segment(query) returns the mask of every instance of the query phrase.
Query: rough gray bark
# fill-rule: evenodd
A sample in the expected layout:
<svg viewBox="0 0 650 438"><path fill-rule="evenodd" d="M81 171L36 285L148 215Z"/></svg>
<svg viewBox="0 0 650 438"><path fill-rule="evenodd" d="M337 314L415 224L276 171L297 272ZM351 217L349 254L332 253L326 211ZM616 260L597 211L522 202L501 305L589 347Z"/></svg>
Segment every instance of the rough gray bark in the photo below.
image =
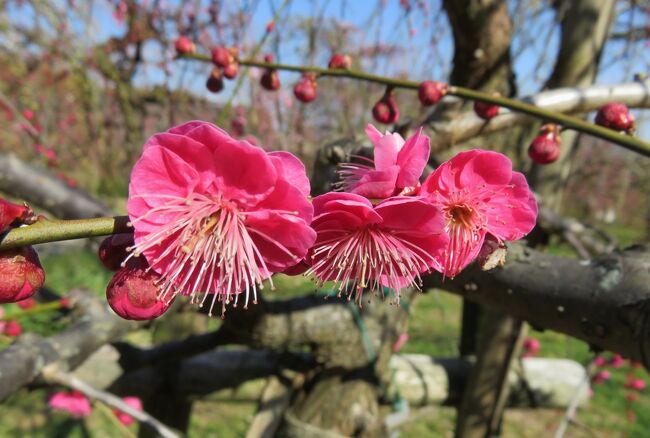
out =
<svg viewBox="0 0 650 438"><path fill-rule="evenodd" d="M62 219L69 219L108 216L112 214L109 208L83 191L71 188L61 181L57 179L46 170L34 167L22 161L12 154L0 154L0 191L7 193L18 198L23 199L29 203L43 208Z"/></svg>
<svg viewBox="0 0 650 438"><path fill-rule="evenodd" d="M519 244L509 245L506 266L485 273L475 265L467 269L453 280L442 280L439 275L428 276L425 281L428 286L441 288L488 307L528 321L535 327L557 331L585 341L596 348L618 352L626 357L641 361L647 369L650 365L650 270L650 252L646 247L636 246L626 250L603 255L587 261L583 261L545 254Z"/></svg>

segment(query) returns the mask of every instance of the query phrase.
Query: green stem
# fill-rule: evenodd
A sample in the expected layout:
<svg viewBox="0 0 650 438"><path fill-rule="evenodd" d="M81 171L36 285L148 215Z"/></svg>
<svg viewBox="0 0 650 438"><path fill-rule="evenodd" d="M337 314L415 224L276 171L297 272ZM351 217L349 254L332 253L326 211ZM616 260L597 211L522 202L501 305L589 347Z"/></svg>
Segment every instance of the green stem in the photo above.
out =
<svg viewBox="0 0 650 438"><path fill-rule="evenodd" d="M56 300L48 303L38 304L33 307L20 311L7 314L3 315L3 320L16 320L24 317L31 316L36 314L49 312L54 310L58 310L64 308L65 306L61 304L61 300Z"/></svg>
<svg viewBox="0 0 650 438"><path fill-rule="evenodd" d="M450 86L447 94L471 100L475 100L493 104L518 112L524 113L543 120L559 124L566 128L586 133L613 143L640 154L650 157L650 144L636 137L622 134L613 130L596 125L575 117L545 109L517 100L456 86ZM386 77L355 70L320 68L322 67L269 63L251 59L239 61L241 65L254 67L265 68L297 72L313 72L322 77L340 77L376 83L397 88L417 90L420 84L419 82ZM211 63L211 58L205 55L198 54L182 55L182 57Z"/></svg>
<svg viewBox="0 0 650 438"><path fill-rule="evenodd" d="M42 220L32 225L12 229L6 233L0 242L0 250L7 250L29 245L58 241L101 236L123 233L131 233L133 229L128 224L129 218L126 216L118 216L114 217L104 217L88 219L64 220Z"/></svg>

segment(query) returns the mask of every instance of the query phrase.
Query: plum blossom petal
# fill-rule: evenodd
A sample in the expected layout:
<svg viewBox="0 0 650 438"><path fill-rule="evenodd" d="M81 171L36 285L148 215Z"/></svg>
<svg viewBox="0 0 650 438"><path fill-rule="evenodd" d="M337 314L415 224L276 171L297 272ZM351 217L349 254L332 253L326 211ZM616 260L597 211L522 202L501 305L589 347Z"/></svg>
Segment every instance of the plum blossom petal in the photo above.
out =
<svg viewBox="0 0 650 438"><path fill-rule="evenodd" d="M309 196L310 192L310 183L306 174L306 170L303 163L291 153L283 151L276 151L274 152L269 152L268 155L271 159L278 173L286 178L288 182L297 188L305 196Z"/></svg>
<svg viewBox="0 0 650 438"><path fill-rule="evenodd" d="M425 199L409 197L394 197L381 202L375 206L365 198L357 194L332 192L314 198L315 219L311 224L317 234L317 238L307 258L310 267L307 273L315 276L319 282L335 281L340 296L345 290L350 299L353 294L358 304L366 288L376 295L383 295L384 286L395 290L395 301L399 302L400 290L408 286L419 288L421 274L437 267L436 257L441 257L449 239L444 231L445 220L440 209Z"/></svg>
<svg viewBox="0 0 650 438"><path fill-rule="evenodd" d="M357 162L341 163L339 173L341 180L337 185L340 189L373 199L384 199L398 194L411 195L418 191L413 189L419 185L419 179L426 165L430 153L429 146L429 139L423 135L421 128L412 136L405 141L399 134L389 132L382 134L373 126L369 124L366 131L374 146L374 160L356 156Z"/></svg>
<svg viewBox="0 0 650 438"><path fill-rule="evenodd" d="M210 314L216 301L222 301L222 313L229 302L238 303L240 293L244 295L244 307L248 304L250 296L255 301L263 280L297 263L304 257L315 238L315 233L309 228L313 215L313 208L308 201L309 185L304 170L289 153L271 155L244 141L238 141L210 123L196 121L187 123L151 138L132 174L127 208L134 230L134 249L128 258L144 255L151 268L161 276L159 299L168 301L179 293L190 297L201 304L211 296Z"/></svg>
<svg viewBox="0 0 650 438"><path fill-rule="evenodd" d="M70 415L74 418L83 418L91 413L92 409L89 399L84 395L77 391L64 392L60 391L51 395L48 401L48 404L51 409L64 412Z"/></svg>
<svg viewBox="0 0 650 438"><path fill-rule="evenodd" d="M477 256L488 232L500 242L519 239L531 231L536 222L537 212L537 203L523 175L512 171L512 163L505 155L492 151L476 149L457 155L437 168L423 183L420 194L426 197L442 209L446 218L445 229L449 236L449 243L443 257L438 260L442 267L441 272L446 276L453 278Z"/></svg>

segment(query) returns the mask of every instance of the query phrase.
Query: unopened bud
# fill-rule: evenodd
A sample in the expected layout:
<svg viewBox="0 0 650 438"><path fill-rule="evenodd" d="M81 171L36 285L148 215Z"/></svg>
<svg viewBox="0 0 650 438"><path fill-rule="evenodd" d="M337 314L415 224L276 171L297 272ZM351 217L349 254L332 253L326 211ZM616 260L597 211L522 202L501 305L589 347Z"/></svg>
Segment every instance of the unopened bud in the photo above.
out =
<svg viewBox="0 0 650 438"><path fill-rule="evenodd" d="M441 99L448 91L448 85L445 83L434 81L425 81L420 84L418 91L418 97L420 101L423 106L431 106L437 104Z"/></svg>
<svg viewBox="0 0 650 438"><path fill-rule="evenodd" d="M221 70L217 67L212 70L212 71L206 82L206 87L210 92L214 93L218 93L223 90L224 84Z"/></svg>
<svg viewBox="0 0 650 438"><path fill-rule="evenodd" d="M540 130L540 134L533 139L530 144L528 150L529 157L537 164L548 164L558 160L560 153L560 145L559 126L550 124L548 125L544 125Z"/></svg>
<svg viewBox="0 0 650 438"><path fill-rule="evenodd" d="M12 203L1 198L0 199L0 232L2 232L13 224L29 223L33 217L33 211L25 204L21 205Z"/></svg>
<svg viewBox="0 0 650 438"><path fill-rule="evenodd" d="M265 90L274 91L279 89L281 85L278 74L277 70L272 69L265 70L260 79L260 83Z"/></svg>
<svg viewBox="0 0 650 438"><path fill-rule="evenodd" d="M239 69L239 63L235 61L231 63L223 69L223 76L227 78L228 79L233 79L238 75Z"/></svg>
<svg viewBox="0 0 650 438"><path fill-rule="evenodd" d="M14 320L10 320L5 322L4 329L4 334L10 337L15 337L19 336L22 332L22 327L18 321Z"/></svg>
<svg viewBox="0 0 650 438"><path fill-rule="evenodd" d="M157 283L161 276L151 269L147 270L148 266L142 259L139 263L129 263L115 274L107 286L106 295L108 304L118 316L128 320L148 320L156 318L165 313L171 303L159 298L159 287Z"/></svg>
<svg viewBox="0 0 650 438"><path fill-rule="evenodd" d="M380 123L387 124L396 123L399 119L399 109L391 91L387 91L379 101L372 107L372 114L375 120Z"/></svg>
<svg viewBox="0 0 650 438"><path fill-rule="evenodd" d="M177 54L181 55L188 54L192 54L196 52L196 46L188 37L184 36L180 36L175 42L175 47Z"/></svg>
<svg viewBox="0 0 650 438"><path fill-rule="evenodd" d="M45 273L41 265L37 254L31 246L27 246L21 248L0 252L0 303L7 303L21 301L30 297L41 288L45 279Z"/></svg>
<svg viewBox="0 0 650 438"><path fill-rule="evenodd" d="M98 256L106 268L112 271L116 271L120 268L122 263L128 255L127 247L128 248L134 245L133 235L129 233L123 233L110 236L104 239L100 245L98 252Z"/></svg>
<svg viewBox="0 0 650 438"><path fill-rule="evenodd" d="M317 87L316 78L313 73L305 73L294 87L294 94L297 99L304 103L308 103L314 101L317 96Z"/></svg>
<svg viewBox="0 0 650 438"><path fill-rule="evenodd" d="M627 133L632 133L635 129L635 121L633 116L626 105L621 103L609 103L602 106L598 111L595 119L595 123L601 126L618 131L623 131Z"/></svg>
<svg viewBox="0 0 650 438"><path fill-rule="evenodd" d="M476 115L485 120L489 120L495 117L499 114L499 106L490 103L479 101L474 101L473 109Z"/></svg>
<svg viewBox="0 0 650 438"><path fill-rule="evenodd" d="M235 58L231 50L225 47L216 47L211 49L211 58L214 65L224 68L235 61Z"/></svg>
<svg viewBox="0 0 650 438"><path fill-rule="evenodd" d="M334 54L330 59L328 66L331 69L350 69L352 65L352 58L348 55Z"/></svg>

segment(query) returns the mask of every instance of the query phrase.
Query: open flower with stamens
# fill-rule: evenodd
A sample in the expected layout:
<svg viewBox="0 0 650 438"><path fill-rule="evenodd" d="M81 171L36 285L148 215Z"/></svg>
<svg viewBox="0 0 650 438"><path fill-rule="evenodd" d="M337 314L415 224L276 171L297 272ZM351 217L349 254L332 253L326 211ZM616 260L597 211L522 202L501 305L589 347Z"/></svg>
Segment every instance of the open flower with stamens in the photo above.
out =
<svg viewBox="0 0 650 438"><path fill-rule="evenodd" d="M420 274L437 267L437 261L446 247L448 238L444 231L444 217L440 209L425 199L401 196L387 199L374 206L369 200L357 194L332 192L316 197L313 201L315 217L312 226L317 233L317 239L307 258L310 266L307 274L314 275L320 283L331 280L337 283L339 294L347 290L350 298L353 293L358 304L365 289L383 296L383 288L388 287L395 290L395 301L399 302L400 290L409 286L420 288Z"/></svg>
<svg viewBox="0 0 650 438"><path fill-rule="evenodd" d="M361 157L357 157L361 163L345 163L340 165L339 174L342 180L337 186L344 191L358 194L371 199L383 199L396 195L409 195L416 194L419 188L419 179L427 163L430 153L429 138L421 134L421 128L412 136L405 141L398 133L387 132L383 134L372 125L368 124L366 133L374 145L374 160Z"/></svg>
<svg viewBox="0 0 650 438"><path fill-rule="evenodd" d="M310 190L304 167L297 158L286 152L268 153L244 141L235 140L224 131L207 122L193 121L153 136L145 144L143 154L132 171L129 189L128 212L134 228L135 245L130 257L144 254L151 268L160 274L160 299L169 300L179 293L203 304L207 297L211 296L210 314L216 301L223 301L222 309L233 300L236 306L242 293L245 307L251 298L255 301L263 280L296 264L303 259L316 236L309 226L313 215L313 209L307 198Z"/></svg>
<svg viewBox="0 0 650 438"><path fill-rule="evenodd" d="M420 194L428 198L443 210L446 221L445 229L449 237L449 244L442 257L438 259L442 272L445 276L453 278L477 256L488 233L495 237L499 242L518 240L531 231L535 225L537 214L537 203L522 173L512 171L512 164L509 158L498 152L477 149L460 153L437 168L423 183Z"/></svg>

